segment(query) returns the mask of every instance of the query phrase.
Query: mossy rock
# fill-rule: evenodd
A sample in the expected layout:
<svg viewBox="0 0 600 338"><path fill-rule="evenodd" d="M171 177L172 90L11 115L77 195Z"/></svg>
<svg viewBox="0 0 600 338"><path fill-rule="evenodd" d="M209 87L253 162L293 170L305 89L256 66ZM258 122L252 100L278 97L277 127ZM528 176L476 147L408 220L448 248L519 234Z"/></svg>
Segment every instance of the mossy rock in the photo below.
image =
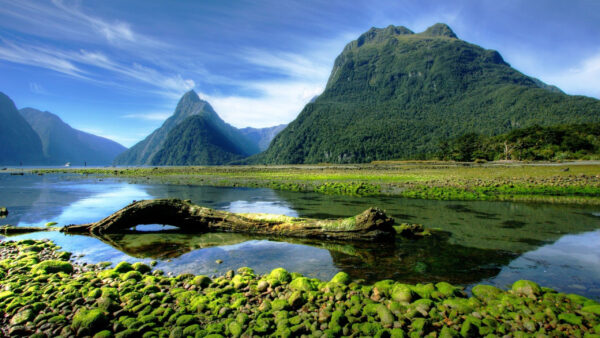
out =
<svg viewBox="0 0 600 338"><path fill-rule="evenodd" d="M283 299L276 299L271 302L271 309L274 311L279 311L284 310L288 308L288 304L287 300Z"/></svg>
<svg viewBox="0 0 600 338"><path fill-rule="evenodd" d="M299 277L295 279L289 284L289 288L296 291L312 291L316 290L316 289L310 279L306 277Z"/></svg>
<svg viewBox="0 0 600 338"><path fill-rule="evenodd" d="M520 280L515 282L514 282L511 289L515 294L529 297L534 298L541 294L541 290L540 286L536 283L528 280Z"/></svg>
<svg viewBox="0 0 600 338"><path fill-rule="evenodd" d="M427 284L417 284L411 287L412 291L422 298L427 298L427 299L431 298L433 292L435 292L435 286L431 283Z"/></svg>
<svg viewBox="0 0 600 338"><path fill-rule="evenodd" d="M94 335L93 338L109 338L113 336L111 331L107 330L102 330Z"/></svg>
<svg viewBox="0 0 600 338"><path fill-rule="evenodd" d="M195 285L199 287L204 288L211 284L211 280L209 277L202 275L197 275L199 276L195 276L190 282L190 284Z"/></svg>
<svg viewBox="0 0 600 338"><path fill-rule="evenodd" d="M33 319L35 315L34 311L32 309L28 309L23 311L18 312L11 318L10 323L11 325L16 326L24 324L29 321Z"/></svg>
<svg viewBox="0 0 600 338"><path fill-rule="evenodd" d="M449 283L445 282L439 282L435 284L436 291L437 290L443 297L447 298L455 296L459 294L460 292L460 288L454 286Z"/></svg>
<svg viewBox="0 0 600 338"><path fill-rule="evenodd" d="M120 277L123 281L132 280L136 281L137 282L141 280L142 278L142 276L140 272L133 270L134 271L129 271L125 273L123 273Z"/></svg>
<svg viewBox="0 0 600 338"><path fill-rule="evenodd" d="M140 334L138 330L132 329L126 329L126 330L119 332L115 334L115 338L130 338L139 337Z"/></svg>
<svg viewBox="0 0 600 338"><path fill-rule="evenodd" d="M117 264L113 270L114 271L118 273L124 273L133 270L133 265L127 262L121 262Z"/></svg>
<svg viewBox="0 0 600 338"><path fill-rule="evenodd" d="M90 334L100 331L106 327L109 323L109 319L107 317L104 312L99 309L81 309L74 315L71 326L77 333L81 329L83 329Z"/></svg>
<svg viewBox="0 0 600 338"><path fill-rule="evenodd" d="M373 284L373 288L375 289L376 288L381 295L388 297L390 296L391 289L392 289L394 285L394 281L392 280L382 280Z"/></svg>
<svg viewBox="0 0 600 338"><path fill-rule="evenodd" d="M350 277L347 273L343 272L338 272L331 280L331 282L338 283L342 284L347 285L351 282L351 278Z"/></svg>
<svg viewBox="0 0 600 338"><path fill-rule="evenodd" d="M413 297L413 292L411 288L407 285L405 284L398 283L393 286L393 287L391 291L391 296L392 300L399 302L405 303L409 303L412 301Z"/></svg>
<svg viewBox="0 0 600 338"><path fill-rule="evenodd" d="M137 271L143 274L151 271L151 267L147 265L140 262L135 262L137 263L132 264L132 268Z"/></svg>
<svg viewBox="0 0 600 338"><path fill-rule="evenodd" d="M580 311L590 313L600 316L600 305L590 305L588 306L584 306ZM599 331L598 333L600 333Z"/></svg>
<svg viewBox="0 0 600 338"><path fill-rule="evenodd" d="M32 267L32 274L41 274L58 273L60 272L68 274L72 273L74 270L72 265L68 262L57 260L47 260L37 264Z"/></svg>
<svg viewBox="0 0 600 338"><path fill-rule="evenodd" d="M384 326L389 326L393 325L395 319L393 314L392 313L386 306L382 304L378 304L376 308L376 311L380 321Z"/></svg>
<svg viewBox="0 0 600 338"><path fill-rule="evenodd" d="M494 299L498 298L498 296L502 294L504 291L494 286L488 285L476 285L472 290L473 295L477 298L485 302L489 302Z"/></svg>
<svg viewBox="0 0 600 338"><path fill-rule="evenodd" d="M558 315L558 319L563 322L574 325L581 325L582 323L582 318L572 313L561 313Z"/></svg>
<svg viewBox="0 0 600 338"><path fill-rule="evenodd" d="M281 268L276 268L270 272L267 278L269 279L276 280L282 283L286 283L291 281L291 275L285 269Z"/></svg>

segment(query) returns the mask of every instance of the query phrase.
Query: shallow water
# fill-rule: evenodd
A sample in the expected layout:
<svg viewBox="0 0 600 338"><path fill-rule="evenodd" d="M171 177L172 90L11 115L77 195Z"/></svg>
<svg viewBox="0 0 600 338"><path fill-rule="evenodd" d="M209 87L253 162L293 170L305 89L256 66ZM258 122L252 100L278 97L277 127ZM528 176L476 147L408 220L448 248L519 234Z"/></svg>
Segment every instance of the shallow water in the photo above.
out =
<svg viewBox="0 0 600 338"><path fill-rule="evenodd" d="M0 224L40 226L53 220L60 225L88 223L98 220L120 209L134 200L167 197L190 199L196 204L236 212L263 212L305 217L331 218L355 215L372 206L379 206L399 222L421 223L430 228L443 229L441 235L414 241L403 240L382 244L352 243L261 237L238 234L215 233L198 235L178 234L169 230L156 234L163 226L141 227L137 230L154 230L142 233L113 235L100 239L83 236L68 236L54 231L17 236L13 239L34 238L50 238L85 262L93 263L101 261L158 261L157 268L174 273L219 274L248 265L261 274L279 266L325 280L342 270L354 277L372 281L387 278L411 283L445 281L467 286L481 282L506 287L516 280L526 278L564 292L574 292L600 300L600 213L599 207L499 202L459 202L416 200L396 198L367 198L273 191L269 189L226 188L157 184L132 184L120 179L102 179L71 175L15 176L0 174L0 206L6 206L10 213Z"/></svg>

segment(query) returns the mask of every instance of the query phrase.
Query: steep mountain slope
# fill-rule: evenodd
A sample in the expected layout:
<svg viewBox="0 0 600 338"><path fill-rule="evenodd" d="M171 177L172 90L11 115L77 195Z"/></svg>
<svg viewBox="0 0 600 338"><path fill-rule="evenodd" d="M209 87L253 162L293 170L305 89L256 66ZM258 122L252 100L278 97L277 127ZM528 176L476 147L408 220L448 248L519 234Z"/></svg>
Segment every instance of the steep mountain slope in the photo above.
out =
<svg viewBox="0 0 600 338"><path fill-rule="evenodd" d="M255 157L252 161L267 163L367 162L372 160L426 158L436 151L441 140L473 132L494 135L516 128L538 124L549 125L563 123L600 122L600 101L586 97L566 95L556 88L522 74L506 63L498 52L485 49L458 39L449 27L443 24L437 24L417 35L404 27L373 28L348 44L336 59L325 91L312 103L307 104L297 118L275 137L267 151Z"/></svg>
<svg viewBox="0 0 600 338"><path fill-rule="evenodd" d="M222 145L227 145L222 151L244 157L258 153L259 149L235 128L224 122L217 114L208 102L201 100L193 90L186 93L180 100L173 115L166 120L163 125L143 140L115 159L114 163L121 165L159 165L222 164L227 162L213 161L221 157L224 161L230 155L216 154L209 156L200 155L209 150L213 151ZM205 145L208 149L196 149ZM191 117L201 117L201 118L187 120ZM203 130L203 128L210 128L213 130ZM226 137L227 143L221 139Z"/></svg>
<svg viewBox="0 0 600 338"><path fill-rule="evenodd" d="M39 110L31 108L24 108L19 111L26 120L40 137L42 144L43 153L46 158L47 164L54 165L64 164L70 162L75 165L82 165L86 163L89 165L104 165L111 164L115 157L127 149L118 143L108 139L84 132L73 128L64 122L57 116L49 112L43 112Z"/></svg>
<svg viewBox="0 0 600 338"><path fill-rule="evenodd" d="M19 113L13 101L7 96L0 91L0 165L18 165L22 163L24 165L39 165L45 163L42 151L42 144L39 137L29 124Z"/></svg>
<svg viewBox="0 0 600 338"><path fill-rule="evenodd" d="M249 156L249 154L244 151L230 139L230 135L227 135L219 128L210 119L203 115L196 115L189 117L170 131L165 140L162 147L151 160L151 165L214 165L223 164Z"/></svg>
<svg viewBox="0 0 600 338"><path fill-rule="evenodd" d="M239 129L240 132L253 142L258 145L258 148L262 151L266 150L269 146L274 137L285 128L288 124L282 124L276 126L264 128L256 128L248 127Z"/></svg>

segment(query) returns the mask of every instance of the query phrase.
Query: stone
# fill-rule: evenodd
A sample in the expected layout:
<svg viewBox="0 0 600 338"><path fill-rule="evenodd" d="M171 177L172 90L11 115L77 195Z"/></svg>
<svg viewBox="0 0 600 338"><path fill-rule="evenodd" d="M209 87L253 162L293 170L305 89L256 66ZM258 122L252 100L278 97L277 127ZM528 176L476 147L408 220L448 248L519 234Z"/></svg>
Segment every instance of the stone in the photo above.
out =
<svg viewBox="0 0 600 338"><path fill-rule="evenodd" d="M494 286L488 285L476 285L472 290L473 295L480 300L486 302L488 302L496 298L504 292L500 289Z"/></svg>
<svg viewBox="0 0 600 338"><path fill-rule="evenodd" d="M350 277L347 273L343 272L338 272L331 280L331 282L338 283L342 284L347 285L351 282L351 278Z"/></svg>
<svg viewBox="0 0 600 338"><path fill-rule="evenodd" d="M540 287L537 283L527 280L521 280L514 282L511 289L515 294L529 297L530 298L535 298L540 295L541 291Z"/></svg>

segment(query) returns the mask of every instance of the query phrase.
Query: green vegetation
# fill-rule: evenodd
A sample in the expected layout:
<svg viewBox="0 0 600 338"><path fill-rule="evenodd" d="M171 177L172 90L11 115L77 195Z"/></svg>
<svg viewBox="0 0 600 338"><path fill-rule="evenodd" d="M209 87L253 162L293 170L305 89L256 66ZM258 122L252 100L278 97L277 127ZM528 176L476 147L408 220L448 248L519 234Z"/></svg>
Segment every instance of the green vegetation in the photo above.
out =
<svg viewBox="0 0 600 338"><path fill-rule="evenodd" d="M197 337L234 337L260 335L285 336L374 336L378 337L435 336L473 336L500 335L527 336L531 335L596 337L600 332L600 303L578 295L560 293L528 281L516 281L508 292L485 284L474 287L471 298L460 288L447 283L407 285L384 279L369 286L355 281L341 271L328 282L310 278L278 268L262 277L249 268L241 268L214 279L189 274L167 277L159 270L152 271L144 264L119 264L115 269L104 269L105 264L85 265L61 262L72 267L71 271L50 271L31 277L30 271L37 265L36 261L57 260L60 254L52 242L27 240L18 242L0 242L0 272L3 288L0 292L0 310L3 335L47 337L62 336L127 337L135 336L152 337L186 336ZM29 251L32 246L41 249Z"/></svg>
<svg viewBox="0 0 600 338"><path fill-rule="evenodd" d="M188 92L180 99L174 112L162 125L147 137L117 157L113 163L123 165L163 165L176 164L181 165L192 164L196 165L209 164L220 164L251 155L259 152L258 146L247 138L237 129L224 122L217 114L209 103L200 99L194 90Z"/></svg>
<svg viewBox="0 0 600 338"><path fill-rule="evenodd" d="M201 115L196 115L188 118L173 128L168 134L161 148L150 161L152 165L211 165L227 163L243 158L249 155L241 148L231 141L228 136L213 123L207 116Z"/></svg>
<svg viewBox="0 0 600 338"><path fill-rule="evenodd" d="M588 123L584 124L575 124L544 127L536 125L531 127L512 130L508 133L496 136L490 137L475 133L470 133L441 143L439 151L439 158L447 160L463 161L488 160L565 160L571 159L594 160L600 159L600 123Z"/></svg>
<svg viewBox="0 0 600 338"><path fill-rule="evenodd" d="M518 128L536 124L551 125L600 121L600 101L587 97L566 95L555 88L522 74L508 65L496 51L485 49L458 39L448 26L437 24L423 33L415 34L406 28L390 26L384 29L372 29L348 44L335 61L326 89L313 103L309 103L289 126L276 136L267 151L247 160L251 163L285 164L296 163L361 163L379 160L402 159L422 159L435 157L440 141L475 132L490 135L497 135Z"/></svg>
<svg viewBox="0 0 600 338"><path fill-rule="evenodd" d="M363 196L380 195L401 196L411 198L453 200L506 200L593 204L600 204L600 165L590 163L566 164L490 163L478 164L443 162L376 162L366 165L275 166L172 167L103 169L54 169L32 170L33 173L55 173L59 172L102 175L127 178L134 182L141 178L145 183L149 179L163 183L239 187L264 187L278 190L316 192L331 194Z"/></svg>

